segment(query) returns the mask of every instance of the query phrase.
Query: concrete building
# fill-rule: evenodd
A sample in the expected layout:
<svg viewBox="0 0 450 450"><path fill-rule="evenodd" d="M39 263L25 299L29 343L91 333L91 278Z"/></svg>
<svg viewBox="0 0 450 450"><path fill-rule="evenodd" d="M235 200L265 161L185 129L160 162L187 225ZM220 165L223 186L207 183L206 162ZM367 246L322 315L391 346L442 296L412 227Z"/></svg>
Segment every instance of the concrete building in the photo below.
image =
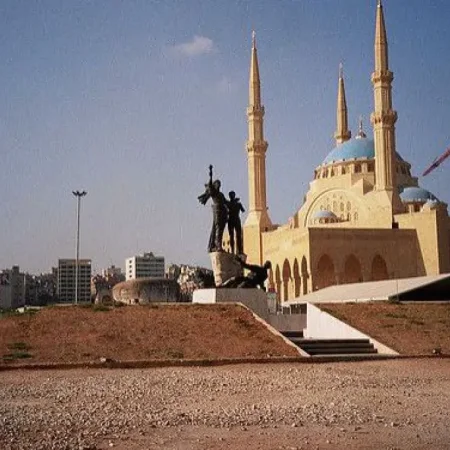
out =
<svg viewBox="0 0 450 450"><path fill-rule="evenodd" d="M125 262L125 276L127 281L140 278L155 277L164 277L165 273L165 260L163 256L155 256L152 252L128 258Z"/></svg>
<svg viewBox="0 0 450 450"><path fill-rule="evenodd" d="M8 281L4 279L0 279L0 310L10 309L12 306L12 304L11 287Z"/></svg>
<svg viewBox="0 0 450 450"><path fill-rule="evenodd" d="M430 192L419 186L417 177L412 175L410 163L396 151L396 128L397 114L393 107L392 85L394 77L389 65L387 36L383 8L380 0L377 6L375 32L375 66L371 79L374 95L374 107L371 119L373 127L373 140L365 134L361 124L356 136L352 139L347 120L347 107L343 71L339 72L335 146L315 169L308 191L299 210L283 225L274 224L269 216L266 194L266 174L265 161L268 144L264 137L264 108L261 98L261 83L255 38L251 50L249 105L247 109L248 129L247 151L249 194L248 214L244 226L244 250L250 263L262 264L267 260L273 264L269 279L269 288L275 290L279 301L286 301L331 285L442 274L450 271L450 221L446 205Z"/></svg>
<svg viewBox="0 0 450 450"><path fill-rule="evenodd" d="M57 293L58 301L65 303L71 303L75 302L75 295L76 263L76 259L58 259ZM91 298L91 259L80 259L78 269L78 302L90 302Z"/></svg>
<svg viewBox="0 0 450 450"><path fill-rule="evenodd" d="M118 281L123 281L126 279L125 278L120 267L116 267L115 265L111 265L111 266L107 268L102 270L101 274L104 278L108 279L113 278L120 280ZM121 279L123 276L123 280Z"/></svg>
<svg viewBox="0 0 450 450"><path fill-rule="evenodd" d="M17 308L25 305L25 276L22 272L21 274L19 266L13 266L12 268L3 270L0 274L0 308L8 309L9 308Z"/></svg>

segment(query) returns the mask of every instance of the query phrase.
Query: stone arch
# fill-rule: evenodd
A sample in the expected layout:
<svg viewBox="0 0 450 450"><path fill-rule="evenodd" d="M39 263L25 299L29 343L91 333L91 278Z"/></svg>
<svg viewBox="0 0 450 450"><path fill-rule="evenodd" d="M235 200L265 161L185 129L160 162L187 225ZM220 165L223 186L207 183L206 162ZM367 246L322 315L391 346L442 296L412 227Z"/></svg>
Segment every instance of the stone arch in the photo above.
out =
<svg viewBox="0 0 450 450"><path fill-rule="evenodd" d="M302 291L302 295L306 295L308 291L308 286L307 282L308 278L308 274L307 261L305 256L302 257L301 266L301 284L303 288Z"/></svg>
<svg viewBox="0 0 450 450"><path fill-rule="evenodd" d="M315 290L324 288L335 284L335 267L333 262L330 256L324 253L319 260L314 278L314 288Z"/></svg>
<svg viewBox="0 0 450 450"><path fill-rule="evenodd" d="M296 258L294 261L293 267L293 271L294 291L294 297L296 298L300 296L301 283L301 279L300 275L299 268L298 260Z"/></svg>
<svg viewBox="0 0 450 450"><path fill-rule="evenodd" d="M346 258L344 268L344 275L343 282L344 284L361 282L363 281L362 277L362 273L361 264L355 255L351 254Z"/></svg>
<svg viewBox="0 0 450 450"><path fill-rule="evenodd" d="M386 263L384 259L379 255L376 255L373 260L372 262L371 273L371 279L374 281L384 280L389 279L389 277Z"/></svg>
<svg viewBox="0 0 450 450"><path fill-rule="evenodd" d="M277 297L277 303L280 304L281 302L281 277L280 272L279 265L276 266L275 275L275 286Z"/></svg>
<svg viewBox="0 0 450 450"><path fill-rule="evenodd" d="M289 299L291 291L292 279L292 274L290 265L288 260L286 258L283 264L282 274L283 290L283 292L282 301L286 301Z"/></svg>

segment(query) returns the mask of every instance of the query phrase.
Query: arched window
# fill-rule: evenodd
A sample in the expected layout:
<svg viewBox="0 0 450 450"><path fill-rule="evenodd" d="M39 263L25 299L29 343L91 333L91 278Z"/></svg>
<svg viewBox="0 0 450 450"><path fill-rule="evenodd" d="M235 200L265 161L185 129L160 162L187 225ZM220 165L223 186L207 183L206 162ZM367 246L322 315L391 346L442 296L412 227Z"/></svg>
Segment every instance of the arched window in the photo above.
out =
<svg viewBox="0 0 450 450"><path fill-rule="evenodd" d="M345 260L344 277L343 283L353 283L362 282L362 276L361 265L358 259L353 255L351 255Z"/></svg>
<svg viewBox="0 0 450 450"><path fill-rule="evenodd" d="M313 277L314 289L321 289L335 284L335 270L334 265L332 259L326 254L321 256L318 263L316 272Z"/></svg>
<svg viewBox="0 0 450 450"><path fill-rule="evenodd" d="M355 164L355 173L361 173L361 165L359 164Z"/></svg>
<svg viewBox="0 0 450 450"><path fill-rule="evenodd" d="M371 276L373 281L378 281L382 280L389 279L388 272L385 260L379 255L376 255L373 260L372 263L371 272Z"/></svg>

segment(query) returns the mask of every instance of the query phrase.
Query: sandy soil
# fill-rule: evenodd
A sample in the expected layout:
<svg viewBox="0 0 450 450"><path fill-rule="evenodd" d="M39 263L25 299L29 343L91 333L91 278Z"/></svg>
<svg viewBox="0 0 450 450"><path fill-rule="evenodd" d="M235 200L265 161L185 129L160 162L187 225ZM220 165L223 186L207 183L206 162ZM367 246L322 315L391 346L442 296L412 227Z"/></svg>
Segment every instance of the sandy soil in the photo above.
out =
<svg viewBox="0 0 450 450"><path fill-rule="evenodd" d="M105 311L88 308L70 306L45 308L34 314L18 315L0 318L0 364L34 363L38 362L71 363L97 361L102 357L118 360L133 360L233 358L280 356L298 356L298 352L278 337L269 332L248 310L236 305L205 305L179 304L173 305L133 306L116 308Z"/></svg>
<svg viewBox="0 0 450 450"><path fill-rule="evenodd" d="M386 302L375 302L371 303L322 304L317 306L395 350L404 355L432 355L433 349L439 348L443 354L450 355L450 302L442 303L408 303L394 304Z"/></svg>
<svg viewBox="0 0 450 450"><path fill-rule="evenodd" d="M137 370L92 370L0 372L0 448L7 450L45 449L206 450L231 449L235 450L364 449L419 449L448 450L450 446L450 430L448 423L450 396L450 359L434 359L375 361L353 363L236 365L213 368L168 368Z"/></svg>

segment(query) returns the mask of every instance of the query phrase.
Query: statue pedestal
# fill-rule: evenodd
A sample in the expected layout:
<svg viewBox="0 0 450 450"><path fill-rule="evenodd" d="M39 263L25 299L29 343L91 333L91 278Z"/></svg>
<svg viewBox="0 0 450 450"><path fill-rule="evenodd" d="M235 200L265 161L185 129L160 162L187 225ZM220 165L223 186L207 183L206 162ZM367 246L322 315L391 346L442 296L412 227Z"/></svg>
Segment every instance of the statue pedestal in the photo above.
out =
<svg viewBox="0 0 450 450"><path fill-rule="evenodd" d="M267 293L260 289L245 288L229 289L225 288L221 289L198 289L193 292L193 303L207 304L222 303L242 303L260 317L267 321L269 318L269 313Z"/></svg>
<svg viewBox="0 0 450 450"><path fill-rule="evenodd" d="M209 253L211 260L212 269L214 273L215 284L218 288L220 286L232 277L243 276L243 270L240 264L236 260L236 255L226 252L213 252Z"/></svg>

